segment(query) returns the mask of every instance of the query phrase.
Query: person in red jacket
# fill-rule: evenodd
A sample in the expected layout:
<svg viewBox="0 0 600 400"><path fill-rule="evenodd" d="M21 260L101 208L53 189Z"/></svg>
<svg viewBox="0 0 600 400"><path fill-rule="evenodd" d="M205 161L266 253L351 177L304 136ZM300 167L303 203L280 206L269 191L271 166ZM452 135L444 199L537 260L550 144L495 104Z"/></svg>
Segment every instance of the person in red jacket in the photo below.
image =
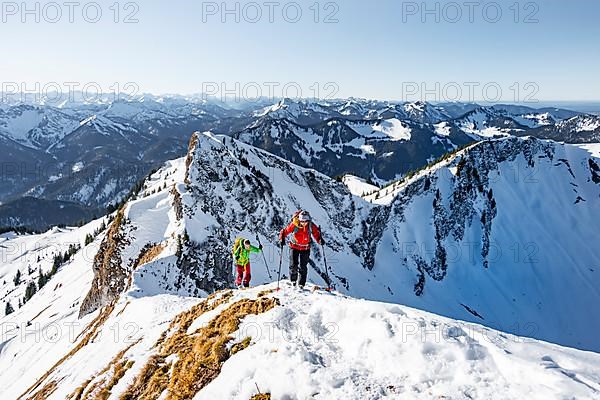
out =
<svg viewBox="0 0 600 400"><path fill-rule="evenodd" d="M291 235L290 242L291 253L290 256L290 279L295 287L298 284L302 289L306 283L307 275L307 265L309 261L310 253L310 248L312 237L319 244L324 244L319 227L312 222L310 214L306 211L300 211L294 217L289 225L281 231L279 237L282 249L285 244L286 237Z"/></svg>

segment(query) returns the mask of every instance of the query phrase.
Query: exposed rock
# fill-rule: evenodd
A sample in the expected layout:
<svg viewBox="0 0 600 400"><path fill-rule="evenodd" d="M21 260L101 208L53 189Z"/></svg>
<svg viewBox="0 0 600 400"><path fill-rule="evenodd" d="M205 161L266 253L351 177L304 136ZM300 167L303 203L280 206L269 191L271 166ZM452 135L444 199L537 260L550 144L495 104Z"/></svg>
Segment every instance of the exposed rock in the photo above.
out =
<svg viewBox="0 0 600 400"><path fill-rule="evenodd" d="M123 265L121 257L121 251L129 242L127 235L127 224L124 217L124 209L120 209L117 213L106 234L94 259L93 267L94 277L91 288L81 305L79 315L81 317L94 311L101 307L110 303L116 299L125 289L128 283L130 276L127 267Z"/></svg>

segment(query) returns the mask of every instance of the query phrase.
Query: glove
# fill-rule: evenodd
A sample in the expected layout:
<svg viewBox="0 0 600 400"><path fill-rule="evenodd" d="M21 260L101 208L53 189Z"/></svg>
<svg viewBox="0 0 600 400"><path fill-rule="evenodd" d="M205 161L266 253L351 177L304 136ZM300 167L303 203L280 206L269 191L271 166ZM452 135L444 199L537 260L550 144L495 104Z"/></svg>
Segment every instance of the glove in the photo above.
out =
<svg viewBox="0 0 600 400"><path fill-rule="evenodd" d="M260 243L258 248L262 251L263 247L262 243L261 245Z"/></svg>

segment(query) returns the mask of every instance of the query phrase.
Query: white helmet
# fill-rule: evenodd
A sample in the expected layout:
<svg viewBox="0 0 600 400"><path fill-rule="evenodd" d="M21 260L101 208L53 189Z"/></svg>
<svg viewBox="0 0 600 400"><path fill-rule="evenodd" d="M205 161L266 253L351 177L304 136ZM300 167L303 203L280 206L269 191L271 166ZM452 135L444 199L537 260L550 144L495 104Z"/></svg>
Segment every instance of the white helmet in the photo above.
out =
<svg viewBox="0 0 600 400"><path fill-rule="evenodd" d="M311 221L311 217L308 211L302 211L298 216L298 220L301 222L309 222Z"/></svg>

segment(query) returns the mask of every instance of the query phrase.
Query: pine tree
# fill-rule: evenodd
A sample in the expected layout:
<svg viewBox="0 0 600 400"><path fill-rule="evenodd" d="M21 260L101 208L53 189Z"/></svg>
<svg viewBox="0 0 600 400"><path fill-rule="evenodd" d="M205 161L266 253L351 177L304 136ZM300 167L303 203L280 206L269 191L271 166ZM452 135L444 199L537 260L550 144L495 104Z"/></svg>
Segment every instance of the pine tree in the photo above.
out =
<svg viewBox="0 0 600 400"><path fill-rule="evenodd" d="M11 302L7 302L6 304L5 311L5 315L7 316L13 313L15 311L10 303Z"/></svg>
<svg viewBox="0 0 600 400"><path fill-rule="evenodd" d="M61 266L62 262L62 258L60 255L54 257L53 264L50 274L53 275L57 273L60 266Z"/></svg>
<svg viewBox="0 0 600 400"><path fill-rule="evenodd" d="M39 268L38 285L39 289L42 289L50 279L50 276L44 274L41 268L42 267Z"/></svg>
<svg viewBox="0 0 600 400"><path fill-rule="evenodd" d="M13 280L13 281L16 287L17 286L21 283L21 274L20 270L18 270Z"/></svg>
<svg viewBox="0 0 600 400"><path fill-rule="evenodd" d="M25 295L23 299L23 304L30 300L35 294L37 291L37 287L34 281L31 281L27 286L26 288Z"/></svg>

